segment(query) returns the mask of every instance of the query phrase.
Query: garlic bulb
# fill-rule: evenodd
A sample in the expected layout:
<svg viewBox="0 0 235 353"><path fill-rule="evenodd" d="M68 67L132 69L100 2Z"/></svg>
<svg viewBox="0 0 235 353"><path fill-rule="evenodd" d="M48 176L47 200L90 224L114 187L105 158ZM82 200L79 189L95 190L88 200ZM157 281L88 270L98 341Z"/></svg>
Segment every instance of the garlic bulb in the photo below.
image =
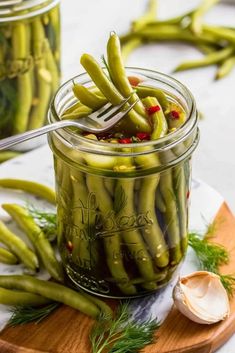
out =
<svg viewBox="0 0 235 353"><path fill-rule="evenodd" d="M229 316L230 310L228 297L227 293L222 284L219 276L213 273L205 271L198 271L179 279L174 289L173 294L174 303L180 312L193 321L202 324L211 324L223 320Z"/></svg>

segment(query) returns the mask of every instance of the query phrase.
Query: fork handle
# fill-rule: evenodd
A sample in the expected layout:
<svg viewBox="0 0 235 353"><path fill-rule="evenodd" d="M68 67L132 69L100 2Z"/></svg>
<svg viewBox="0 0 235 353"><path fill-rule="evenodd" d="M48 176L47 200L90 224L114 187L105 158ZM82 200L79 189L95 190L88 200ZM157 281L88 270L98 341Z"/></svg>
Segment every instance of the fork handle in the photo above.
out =
<svg viewBox="0 0 235 353"><path fill-rule="evenodd" d="M0 140L0 150L8 149L8 148L13 146L19 143L21 143L33 138L40 136L49 132L52 131L65 127L73 126L76 124L71 120L61 120L61 121L50 124L37 129L32 130L19 134L9 137Z"/></svg>

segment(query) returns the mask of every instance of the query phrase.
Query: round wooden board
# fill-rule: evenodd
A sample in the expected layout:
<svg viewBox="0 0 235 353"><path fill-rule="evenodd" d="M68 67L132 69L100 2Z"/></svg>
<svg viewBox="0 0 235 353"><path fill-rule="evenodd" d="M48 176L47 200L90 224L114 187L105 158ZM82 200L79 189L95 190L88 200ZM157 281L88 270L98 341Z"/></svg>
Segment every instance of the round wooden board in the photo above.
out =
<svg viewBox="0 0 235 353"><path fill-rule="evenodd" d="M90 318L68 307L63 306L40 324L29 324L12 328L5 328L0 334L0 352L3 353L91 353L88 335L93 322ZM229 318L223 322L210 326L193 323L173 308L164 322L156 333L156 342L146 347L143 351L145 353L212 353L225 342L235 331L235 298L231 298L231 314ZM213 241L224 245L229 251L231 255L231 259L230 263L222 268L223 273L235 273L235 219L225 202L221 207L216 217L215 221L217 225L216 229L216 233Z"/></svg>

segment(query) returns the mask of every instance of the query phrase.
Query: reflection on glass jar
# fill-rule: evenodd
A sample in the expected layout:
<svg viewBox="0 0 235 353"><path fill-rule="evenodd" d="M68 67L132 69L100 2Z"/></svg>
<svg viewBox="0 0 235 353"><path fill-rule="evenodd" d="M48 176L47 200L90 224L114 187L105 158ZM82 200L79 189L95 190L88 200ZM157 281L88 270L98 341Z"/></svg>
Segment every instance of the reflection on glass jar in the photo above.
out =
<svg viewBox="0 0 235 353"><path fill-rule="evenodd" d="M126 145L104 143L82 137L69 129L52 133L49 139L54 154L58 210L58 244L64 266L69 277L77 286L94 293L109 297L133 297L147 294L164 286L169 282L185 255L187 247L188 219L188 200L190 192L191 164L191 156L198 142L197 116L194 101L188 90L178 82L164 75L141 69L132 69L130 76L142 75L148 77L148 85L158 87L164 90L169 100L177 102L187 115L187 121L181 128L158 140ZM61 88L52 104L50 118L51 122L56 120L66 108L71 98L72 83L68 82ZM80 83L88 82L86 75L80 75L73 80Z"/></svg>
<svg viewBox="0 0 235 353"><path fill-rule="evenodd" d="M24 0L19 3L19 1L4 1L4 6L0 5L0 139L5 137L43 126L45 124L48 107L51 98L59 86L60 80L60 17L58 0Z"/></svg>

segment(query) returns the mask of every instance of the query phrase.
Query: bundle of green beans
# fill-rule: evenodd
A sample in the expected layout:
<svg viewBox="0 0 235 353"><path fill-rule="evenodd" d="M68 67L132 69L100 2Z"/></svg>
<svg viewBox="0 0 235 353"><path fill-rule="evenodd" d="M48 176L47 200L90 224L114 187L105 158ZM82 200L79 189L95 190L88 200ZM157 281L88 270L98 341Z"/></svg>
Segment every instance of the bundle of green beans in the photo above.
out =
<svg viewBox="0 0 235 353"><path fill-rule="evenodd" d="M147 12L142 16L133 22L130 31L121 37L122 49L122 54L125 61L133 50L149 42L175 41L184 42L193 45L205 54L204 58L185 62L176 67L174 71L180 71L202 67L213 65L217 65L218 67L215 78L220 79L229 74L235 66L235 28L223 26L209 25L203 22L203 17L210 8L219 2L219 0L203 0L199 7L192 11L176 17L163 20L156 19L156 10L157 0L149 0Z"/></svg>
<svg viewBox="0 0 235 353"><path fill-rule="evenodd" d="M0 138L2 138L43 126L45 122L49 102L59 85L60 79L60 27L59 8L57 6L46 13L27 19L1 23L0 26ZM10 157L12 156L4 154L2 158Z"/></svg>
<svg viewBox="0 0 235 353"><path fill-rule="evenodd" d="M46 315L46 310L52 311L56 307L53 303L62 303L80 311L85 314L97 319L101 314L108 318L112 317L112 310L103 302L91 296L77 292L65 285L38 279L32 276L22 275L0 275L0 303L18 308L29 308L31 317L34 318L37 312L34 308L41 307L41 311ZM6 248L0 247L0 263L12 265L22 263L29 270L35 274L41 263L55 281L64 282L63 271L60 264L56 258L54 250L46 237L29 213L27 209L21 206L13 204L2 205L3 209L9 213L17 224L26 234L31 242L33 250L27 246L23 240L13 232L0 220L0 241ZM9 188L32 193L37 195L53 203L55 202L54 193L50 188L40 184L23 180L15 179L0 179L0 187ZM47 304L51 304L49 309ZM28 318L21 318L27 320Z"/></svg>
<svg viewBox="0 0 235 353"><path fill-rule="evenodd" d="M188 220L187 197L189 192L190 162L186 159L176 166L163 172L148 173L151 168L156 170L165 161L156 153L148 153L149 147L140 143L158 139L176 130L186 121L186 114L182 106L160 89L153 87L144 86L144 82L135 77L128 78L122 61L119 37L115 33L111 33L107 46L107 75L96 60L86 53L81 58L81 63L93 81L89 88L74 82L73 91L77 101L63 112L62 119L78 119L101 107L108 101L115 105L120 103L124 97L131 95L129 105L138 98L138 102L125 119L111 131L104 135L84 134L87 139L113 144L119 143L122 156L94 155L88 152L81 153L66 147L52 134L50 142L55 155L55 170L57 186L58 222L58 245L66 271L73 281L81 286L99 294L115 296L134 296L156 290L167 283L185 254L187 245L187 224ZM140 153L133 157L125 154L126 144L135 143ZM180 148L170 152L178 157L182 152ZM145 176L137 177L138 171L146 171Z"/></svg>

